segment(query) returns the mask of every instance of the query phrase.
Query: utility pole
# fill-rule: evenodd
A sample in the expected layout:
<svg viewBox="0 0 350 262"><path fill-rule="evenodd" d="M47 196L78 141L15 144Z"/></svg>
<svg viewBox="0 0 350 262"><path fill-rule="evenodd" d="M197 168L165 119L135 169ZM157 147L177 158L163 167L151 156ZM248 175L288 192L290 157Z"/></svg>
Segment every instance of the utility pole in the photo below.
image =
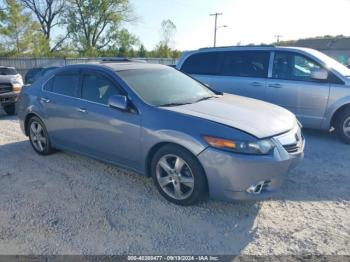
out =
<svg viewBox="0 0 350 262"><path fill-rule="evenodd" d="M223 13L213 13L215 14L210 14L210 16L215 16L215 20L214 35L214 47L216 47L216 43L217 29L218 29L217 24L217 19L219 15L223 15Z"/></svg>
<svg viewBox="0 0 350 262"><path fill-rule="evenodd" d="M281 35L275 35L275 36L277 40L277 44L279 44L280 40L280 38L284 37Z"/></svg>

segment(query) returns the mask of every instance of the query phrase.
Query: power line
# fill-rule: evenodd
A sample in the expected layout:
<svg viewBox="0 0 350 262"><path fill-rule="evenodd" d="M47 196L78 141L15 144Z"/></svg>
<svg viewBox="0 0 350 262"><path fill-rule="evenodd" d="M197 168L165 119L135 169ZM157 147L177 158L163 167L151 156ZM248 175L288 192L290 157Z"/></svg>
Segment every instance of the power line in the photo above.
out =
<svg viewBox="0 0 350 262"><path fill-rule="evenodd" d="M281 35L275 35L276 41L278 45L280 41L280 38L284 37Z"/></svg>

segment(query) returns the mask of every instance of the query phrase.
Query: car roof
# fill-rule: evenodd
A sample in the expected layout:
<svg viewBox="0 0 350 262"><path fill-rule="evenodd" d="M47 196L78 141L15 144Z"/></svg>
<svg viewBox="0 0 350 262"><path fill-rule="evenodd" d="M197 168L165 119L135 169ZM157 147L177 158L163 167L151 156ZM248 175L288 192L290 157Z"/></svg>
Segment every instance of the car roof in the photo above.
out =
<svg viewBox="0 0 350 262"><path fill-rule="evenodd" d="M264 45L250 45L248 46L233 46L213 47L209 47L201 48L196 50L188 51L190 53L204 52L213 51L237 51L239 50L246 51L253 50L251 51L264 50L270 51L277 50L298 50L307 52L308 51L313 49L302 47L284 46Z"/></svg>
<svg viewBox="0 0 350 262"><path fill-rule="evenodd" d="M79 64L69 65L61 68L64 70L71 69L97 68L96 67L102 68L106 68L110 69L115 72L119 72L129 70L150 69L159 69L170 68L166 66L158 64L153 64L141 62L112 62L114 61L108 62L103 61L101 62L94 62L83 64Z"/></svg>
<svg viewBox="0 0 350 262"><path fill-rule="evenodd" d="M121 63L109 62L101 62L100 65L111 68L112 70L117 72L120 71L130 70L145 69L154 69L167 68L166 66L158 64L154 64L139 62L125 62Z"/></svg>

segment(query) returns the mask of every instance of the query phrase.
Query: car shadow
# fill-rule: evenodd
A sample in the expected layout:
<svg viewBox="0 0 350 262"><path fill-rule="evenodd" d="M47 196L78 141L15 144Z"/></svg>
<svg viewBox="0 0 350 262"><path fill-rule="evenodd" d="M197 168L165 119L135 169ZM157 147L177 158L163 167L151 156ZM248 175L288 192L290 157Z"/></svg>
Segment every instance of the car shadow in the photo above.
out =
<svg viewBox="0 0 350 262"><path fill-rule="evenodd" d="M252 241L255 231L254 223L262 203L246 202L228 203L213 201L207 201L191 207L182 207L169 203L159 195L151 179L137 175L129 171L85 157L70 153L58 152L47 157L36 155L27 140L0 145L0 210L8 212L10 216L2 216L2 228L11 228L11 237L20 236L23 231L29 232L33 240L24 247L22 242L15 242L19 250L31 252L42 245L62 248L61 252L66 253L68 249L81 254L82 250L87 254L118 254L125 253L156 254L238 254ZM52 232L56 233L49 238L39 237L40 232ZM0 248L2 241L16 241L16 239L8 239L6 234L0 241ZM59 236L68 232L70 237ZM19 227L16 219L21 219ZM84 229L88 224L88 230ZM62 243L63 238L66 242Z"/></svg>

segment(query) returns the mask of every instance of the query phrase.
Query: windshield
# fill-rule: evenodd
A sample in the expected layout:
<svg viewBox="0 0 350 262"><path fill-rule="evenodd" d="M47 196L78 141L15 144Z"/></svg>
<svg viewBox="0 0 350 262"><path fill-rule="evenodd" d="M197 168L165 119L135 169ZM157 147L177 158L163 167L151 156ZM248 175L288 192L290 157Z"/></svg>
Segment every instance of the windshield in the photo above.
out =
<svg viewBox="0 0 350 262"><path fill-rule="evenodd" d="M0 75L16 75L17 73L17 71L15 69L11 68L0 68Z"/></svg>
<svg viewBox="0 0 350 262"><path fill-rule="evenodd" d="M350 69L345 66L339 62L332 58L320 52L315 50L311 50L310 52L324 62L328 68L331 68L337 71L344 76L349 77L350 77Z"/></svg>
<svg viewBox="0 0 350 262"><path fill-rule="evenodd" d="M145 102L154 106L165 106L178 105L190 103L194 103L201 100L215 96L213 92L203 85L184 74L176 70L169 67L170 68L144 69L140 69L120 71L118 73L128 84Z"/></svg>

